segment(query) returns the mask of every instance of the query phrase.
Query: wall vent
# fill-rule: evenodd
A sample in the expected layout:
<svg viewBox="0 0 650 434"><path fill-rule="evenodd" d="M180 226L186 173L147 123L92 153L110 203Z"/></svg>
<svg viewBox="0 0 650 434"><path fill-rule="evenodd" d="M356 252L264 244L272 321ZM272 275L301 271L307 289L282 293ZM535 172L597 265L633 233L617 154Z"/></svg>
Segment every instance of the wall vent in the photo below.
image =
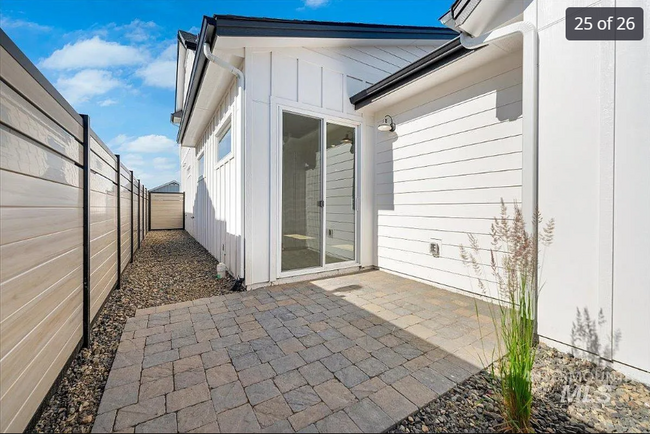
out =
<svg viewBox="0 0 650 434"><path fill-rule="evenodd" d="M430 252L433 257L438 258L440 257L440 244L437 242L431 242L430 245Z"/></svg>

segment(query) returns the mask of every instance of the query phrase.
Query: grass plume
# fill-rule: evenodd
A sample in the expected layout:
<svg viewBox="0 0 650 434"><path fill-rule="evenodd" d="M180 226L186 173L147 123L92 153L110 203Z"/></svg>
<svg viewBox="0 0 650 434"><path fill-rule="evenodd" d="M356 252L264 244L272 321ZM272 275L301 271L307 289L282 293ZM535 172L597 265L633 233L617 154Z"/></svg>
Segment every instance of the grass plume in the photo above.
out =
<svg viewBox="0 0 650 434"><path fill-rule="evenodd" d="M547 247L553 242L554 220L549 220L537 234L526 230L525 219L520 206L515 201L513 216L509 215L507 206L502 199L500 216L494 218L490 231L491 239L489 266L484 265L481 255L487 250L481 248L476 237L470 233L468 247L460 245L460 254L463 261L473 274L482 293L488 296L488 285L496 285L500 301L490 311L497 338L496 355L492 359L497 361L492 365L492 374L500 388L501 404L502 412L507 424L506 430L513 432L533 432L531 424L532 390L531 375L536 353L536 333L535 320L537 300L540 289L535 284L541 271L541 264L537 259L543 257L539 246ZM541 214L537 213L534 217L537 229L541 227L543 222ZM492 278L493 282L488 282L487 278Z"/></svg>

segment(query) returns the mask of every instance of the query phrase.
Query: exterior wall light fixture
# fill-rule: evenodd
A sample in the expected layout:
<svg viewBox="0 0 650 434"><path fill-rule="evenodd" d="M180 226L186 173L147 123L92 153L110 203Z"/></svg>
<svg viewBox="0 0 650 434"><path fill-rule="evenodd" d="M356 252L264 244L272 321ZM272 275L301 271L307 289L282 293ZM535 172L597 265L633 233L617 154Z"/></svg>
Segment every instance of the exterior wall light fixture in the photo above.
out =
<svg viewBox="0 0 650 434"><path fill-rule="evenodd" d="M383 120L378 126L378 130L384 132L394 132L395 130L395 124L392 117L389 115L385 115L384 119Z"/></svg>

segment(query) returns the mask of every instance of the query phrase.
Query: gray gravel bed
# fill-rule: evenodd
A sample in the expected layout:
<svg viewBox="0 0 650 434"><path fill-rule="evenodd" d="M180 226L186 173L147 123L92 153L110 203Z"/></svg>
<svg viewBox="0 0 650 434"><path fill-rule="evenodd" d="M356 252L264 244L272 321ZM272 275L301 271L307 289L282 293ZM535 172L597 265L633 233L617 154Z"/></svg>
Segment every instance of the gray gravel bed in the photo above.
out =
<svg viewBox="0 0 650 434"><path fill-rule="evenodd" d="M534 401L533 406L533 426L536 432L650 432L650 388L641 383L633 381L610 369L556 350L541 344L539 348L533 374ZM504 422L495 399L494 386L488 373L484 370L460 384L396 426L391 432L398 433L443 432L503 432Z"/></svg>
<svg viewBox="0 0 650 434"><path fill-rule="evenodd" d="M227 292L232 284L230 278L217 279L217 260L213 257L185 231L153 231L148 234L140 249L135 255L134 261L127 269L122 278L122 288L111 293L92 330L90 349L83 349L73 361L55 393L49 401L34 428L34 432L90 432L127 317L133 317L137 309L169 304L218 295Z"/></svg>

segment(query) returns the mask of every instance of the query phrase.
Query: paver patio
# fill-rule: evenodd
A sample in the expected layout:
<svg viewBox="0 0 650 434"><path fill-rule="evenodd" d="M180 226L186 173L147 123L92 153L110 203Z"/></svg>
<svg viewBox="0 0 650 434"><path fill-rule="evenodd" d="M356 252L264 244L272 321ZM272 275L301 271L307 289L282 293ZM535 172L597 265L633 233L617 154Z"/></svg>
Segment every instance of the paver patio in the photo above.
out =
<svg viewBox="0 0 650 434"><path fill-rule="evenodd" d="M482 368L484 355L491 355L495 342L487 304L470 298L380 271L370 272L278 286L141 310L127 322L99 409L92 432L380 432L386 430Z"/></svg>

